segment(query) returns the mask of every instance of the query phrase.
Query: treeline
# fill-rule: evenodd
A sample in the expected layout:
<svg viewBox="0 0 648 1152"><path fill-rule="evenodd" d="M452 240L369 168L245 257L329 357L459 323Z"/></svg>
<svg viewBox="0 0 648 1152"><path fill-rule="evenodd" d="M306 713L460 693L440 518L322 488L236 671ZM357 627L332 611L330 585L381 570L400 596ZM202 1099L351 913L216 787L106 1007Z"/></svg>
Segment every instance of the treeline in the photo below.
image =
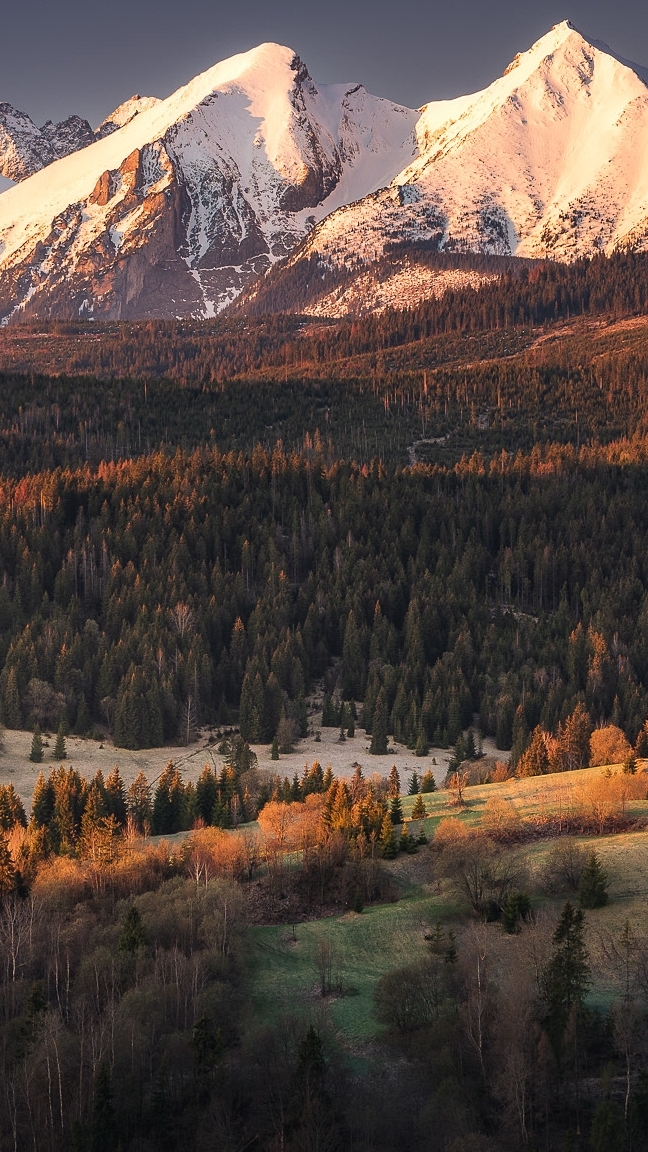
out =
<svg viewBox="0 0 648 1152"><path fill-rule="evenodd" d="M5 726L56 729L62 720L74 732L111 731L118 745L136 748L192 738L199 724L240 721L242 737L252 742L300 736L307 721L306 699L315 681L325 676L325 690L361 704L360 722L370 734L378 721L382 744L390 734L413 746L420 740L451 745L479 712L481 732L497 735L501 748L510 747L515 712L521 704L529 733L540 723L550 733L583 701L594 725L610 719L634 743L648 713L648 554L645 536L647 464L623 465L624 447L550 450L526 457L501 455L487 467L479 455L450 469L420 467L405 471L327 462L314 446L300 455L257 448L251 456L222 455L217 449L146 457L138 461L3 481L0 497L0 710Z"/></svg>
<svg viewBox="0 0 648 1152"><path fill-rule="evenodd" d="M481 330L541 325L576 316L606 313L621 316L644 311L648 300L648 263L644 253L623 253L578 260L571 264L501 260L485 264L469 257L434 259L424 250L418 258L415 247L399 253L394 261L388 254L375 264L377 278L392 263L401 268L403 259L440 267L475 267L481 271L499 271L498 278L479 287L447 291L440 299L427 299L415 308L403 310L389 309L379 315L370 315L341 326L342 348L348 353L373 350L445 332ZM352 263L342 268L332 267L319 255L292 264L291 259L275 266L247 298L232 307L257 317L273 313L297 313L364 270ZM322 334L322 347L326 346L326 334Z"/></svg>
<svg viewBox="0 0 648 1152"><path fill-rule="evenodd" d="M537 328L584 316L618 319L643 314L648 306L648 257L642 253L619 253L566 264L544 262L506 266L498 279L475 288L456 289L406 310L387 309L382 313L342 322L316 321L290 314L288 305L276 315L219 318L209 321L156 321L103 325L38 324L8 329L1 337L0 354L5 371L21 361L33 372L84 374L102 377L165 376L183 383L213 384L266 369L280 377L290 370L317 368L320 375L327 376L327 367L349 358L380 353L423 340ZM318 265L311 273L325 291L327 270ZM276 267L269 273L268 286L281 273Z"/></svg>

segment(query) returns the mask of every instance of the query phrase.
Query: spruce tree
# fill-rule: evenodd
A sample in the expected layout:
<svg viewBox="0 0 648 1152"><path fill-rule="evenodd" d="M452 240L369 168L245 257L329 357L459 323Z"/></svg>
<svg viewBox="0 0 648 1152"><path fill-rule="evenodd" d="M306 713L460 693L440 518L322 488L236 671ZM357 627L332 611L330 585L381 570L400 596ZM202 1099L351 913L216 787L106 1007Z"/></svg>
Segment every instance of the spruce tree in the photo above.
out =
<svg viewBox="0 0 648 1152"><path fill-rule="evenodd" d="M581 1006L590 983L590 973L589 960L584 940L584 917L582 909L576 909L568 900L564 906L559 922L553 937L553 953L543 973L542 986L546 1009L545 1023L555 1051L560 1055L565 1029L572 1010Z"/></svg>
<svg viewBox="0 0 648 1152"><path fill-rule="evenodd" d="M43 744L40 726L37 724L34 730L29 757L30 761L37 763L43 762Z"/></svg>
<svg viewBox="0 0 648 1152"><path fill-rule="evenodd" d="M419 794L420 790L420 783L418 773L414 770L411 777L410 782L408 789L408 796L415 796Z"/></svg>
<svg viewBox="0 0 648 1152"><path fill-rule="evenodd" d="M10 729L19 729L22 724L22 719L17 677L15 667L11 667L8 673L2 703L2 721L5 726Z"/></svg>
<svg viewBox="0 0 648 1152"><path fill-rule="evenodd" d="M348 616L344 634L342 660L342 689L345 697L355 699L361 698L364 690L364 664L359 635L354 612L351 610Z"/></svg>
<svg viewBox="0 0 648 1152"><path fill-rule="evenodd" d="M65 735L62 722L60 722L58 727L53 756L54 761L60 762L66 759L67 755Z"/></svg>
<svg viewBox="0 0 648 1152"><path fill-rule="evenodd" d="M597 854L594 850L590 855L581 875L579 890L579 902L582 908L592 909L604 906L608 901L608 879Z"/></svg>
<svg viewBox="0 0 648 1152"><path fill-rule="evenodd" d="M383 755L387 753L388 740L387 735L388 714L386 693L383 686L378 694L373 717L372 732L372 737L370 747L370 753L376 755Z"/></svg>
<svg viewBox="0 0 648 1152"><path fill-rule="evenodd" d="M429 751L429 745L425 728L421 720L419 721L417 738L414 751L417 757L424 757L428 755Z"/></svg>
<svg viewBox="0 0 648 1152"><path fill-rule="evenodd" d="M55 791L51 777L46 780L42 772L40 772L35 785L32 801L32 820L37 828L48 828L53 818L55 805Z"/></svg>
<svg viewBox="0 0 648 1152"><path fill-rule="evenodd" d="M379 839L379 846L382 856L386 859L393 859L397 853L397 846L394 828L389 812L386 812L382 822Z"/></svg>
<svg viewBox="0 0 648 1152"><path fill-rule="evenodd" d="M399 795L392 798L390 806L390 815L392 823L394 826L403 824L403 814L401 802Z"/></svg>
<svg viewBox="0 0 648 1152"><path fill-rule="evenodd" d="M278 738L276 734L275 734L272 741L271 754L271 759L274 761L278 761L280 757L279 756L279 747Z"/></svg>
<svg viewBox="0 0 648 1152"><path fill-rule="evenodd" d="M119 951L132 954L136 954L140 948L144 947L146 940L144 930L140 913L135 905L131 905L126 915L122 932L119 940L118 947Z"/></svg>
<svg viewBox="0 0 648 1152"><path fill-rule="evenodd" d="M90 1145L92 1152L114 1152L117 1146L115 1130L115 1113L110 1072L106 1061L102 1059L98 1069L94 1087Z"/></svg>
<svg viewBox="0 0 648 1152"><path fill-rule="evenodd" d="M427 812L422 793L420 791L417 795L411 814L413 820L422 820L426 818Z"/></svg>
<svg viewBox="0 0 648 1152"><path fill-rule="evenodd" d="M426 794L436 792L436 784L433 772L429 770L422 776L420 792Z"/></svg>
<svg viewBox="0 0 648 1152"><path fill-rule="evenodd" d="M196 812L198 817L207 826L211 825L213 812L217 791L217 781L214 773L209 765L205 765L196 784Z"/></svg>

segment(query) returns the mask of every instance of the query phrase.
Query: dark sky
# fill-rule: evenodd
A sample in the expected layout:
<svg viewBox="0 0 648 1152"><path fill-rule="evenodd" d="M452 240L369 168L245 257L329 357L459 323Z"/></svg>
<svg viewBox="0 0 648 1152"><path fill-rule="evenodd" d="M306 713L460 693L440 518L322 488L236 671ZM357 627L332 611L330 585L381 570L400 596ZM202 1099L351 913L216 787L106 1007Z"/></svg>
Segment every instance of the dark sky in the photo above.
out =
<svg viewBox="0 0 648 1152"><path fill-rule="evenodd" d="M65 0L5 0L1 19L2 55L0 98L29 113L38 124L77 112L97 125L115 106L133 94L164 96L219 60L269 39L289 45L300 53L314 78L322 82L360 81L372 92L411 106L480 89L495 79L517 52L525 49L556 22L568 18L590 38L605 40L621 55L648 66L648 4L634 0L429 0L309 0L299 5L292 0Z"/></svg>

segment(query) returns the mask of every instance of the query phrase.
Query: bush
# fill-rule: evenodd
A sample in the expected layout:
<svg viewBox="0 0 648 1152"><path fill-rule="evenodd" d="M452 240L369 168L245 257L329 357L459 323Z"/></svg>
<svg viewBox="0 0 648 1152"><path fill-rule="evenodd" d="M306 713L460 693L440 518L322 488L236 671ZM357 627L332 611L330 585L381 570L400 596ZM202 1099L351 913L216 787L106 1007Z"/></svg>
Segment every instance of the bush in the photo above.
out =
<svg viewBox="0 0 648 1152"><path fill-rule="evenodd" d="M400 1031L411 1031L431 1025L438 1015L444 997L447 971L449 967L435 957L387 973L378 980L374 993L374 1012L379 1022Z"/></svg>
<svg viewBox="0 0 648 1152"><path fill-rule="evenodd" d="M578 891L584 867L587 859L585 850L570 837L566 837L554 846L548 855L543 872L543 883L548 891L557 893L567 890L574 892Z"/></svg>

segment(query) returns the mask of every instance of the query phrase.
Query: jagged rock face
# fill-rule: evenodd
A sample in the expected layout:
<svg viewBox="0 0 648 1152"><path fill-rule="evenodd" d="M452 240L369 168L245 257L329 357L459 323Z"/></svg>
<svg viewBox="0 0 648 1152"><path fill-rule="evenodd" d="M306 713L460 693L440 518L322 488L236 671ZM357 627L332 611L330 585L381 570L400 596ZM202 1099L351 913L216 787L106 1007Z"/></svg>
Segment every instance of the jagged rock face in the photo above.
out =
<svg viewBox="0 0 648 1152"><path fill-rule="evenodd" d="M386 184L415 153L416 112L370 96L360 86L317 87L296 54L278 45L266 45L216 66L164 101L133 97L98 130L99 139L88 148L31 177L27 183L0 195L0 321L32 315L119 317L212 315L280 257L287 255L326 211Z"/></svg>
<svg viewBox="0 0 648 1152"><path fill-rule="evenodd" d="M48 121L39 129L27 114L14 109L10 104L0 102L0 174L13 181L24 180L55 160L67 156L94 141L94 134L87 121L77 116L72 116L58 124Z"/></svg>
<svg viewBox="0 0 648 1152"><path fill-rule="evenodd" d="M0 279L0 314L6 312L17 293L25 299L22 316L95 317L99 319L128 319L142 316L191 314L201 303L200 293L178 252L183 240L183 223L190 209L187 197L163 144L157 143L131 153L116 171L103 173L85 204L73 204L53 220L50 233L35 245L30 259L20 263L6 279ZM89 235L83 235L92 208L102 209L102 228ZM160 300L171 296L177 308L160 311ZM76 248L78 254L71 267L70 255Z"/></svg>

